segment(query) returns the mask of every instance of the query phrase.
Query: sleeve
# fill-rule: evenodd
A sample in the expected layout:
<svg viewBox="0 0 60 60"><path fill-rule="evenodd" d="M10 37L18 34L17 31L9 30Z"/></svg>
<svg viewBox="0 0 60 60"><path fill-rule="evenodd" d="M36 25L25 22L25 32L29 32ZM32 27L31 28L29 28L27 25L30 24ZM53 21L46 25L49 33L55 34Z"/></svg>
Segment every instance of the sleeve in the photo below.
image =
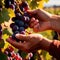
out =
<svg viewBox="0 0 60 60"><path fill-rule="evenodd" d="M49 51L50 55L51 55L56 58L58 59L56 60L60 60L60 41L55 40L50 44Z"/></svg>

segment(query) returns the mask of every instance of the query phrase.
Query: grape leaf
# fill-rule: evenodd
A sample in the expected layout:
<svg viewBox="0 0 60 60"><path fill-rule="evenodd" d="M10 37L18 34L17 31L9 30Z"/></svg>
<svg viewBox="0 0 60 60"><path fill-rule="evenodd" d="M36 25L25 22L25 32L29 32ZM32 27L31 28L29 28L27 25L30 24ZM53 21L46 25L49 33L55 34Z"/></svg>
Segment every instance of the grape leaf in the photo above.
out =
<svg viewBox="0 0 60 60"><path fill-rule="evenodd" d="M9 14L7 10L8 9L3 8L2 11L1 13L0 11L0 24L4 22L5 21L9 21L10 17L9 18Z"/></svg>
<svg viewBox="0 0 60 60"><path fill-rule="evenodd" d="M4 53L0 52L0 60L7 60L7 57Z"/></svg>
<svg viewBox="0 0 60 60"><path fill-rule="evenodd" d="M39 3L38 5L36 1L31 1L30 5L31 9L36 9L37 6L38 8Z"/></svg>
<svg viewBox="0 0 60 60"><path fill-rule="evenodd" d="M4 40L1 40L0 43L0 48L3 48L5 44Z"/></svg>
<svg viewBox="0 0 60 60"><path fill-rule="evenodd" d="M9 29L4 29L3 32L3 34L6 34L11 36L11 33L7 30Z"/></svg>

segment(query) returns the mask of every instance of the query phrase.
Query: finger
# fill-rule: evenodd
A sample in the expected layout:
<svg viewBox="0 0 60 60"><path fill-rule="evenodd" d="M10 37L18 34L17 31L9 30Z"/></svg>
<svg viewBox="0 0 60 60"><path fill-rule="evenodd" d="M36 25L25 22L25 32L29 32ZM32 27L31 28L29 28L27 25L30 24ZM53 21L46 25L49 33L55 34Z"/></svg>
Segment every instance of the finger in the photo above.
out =
<svg viewBox="0 0 60 60"><path fill-rule="evenodd" d="M35 18L33 17L32 16L30 23L31 23L35 22Z"/></svg>
<svg viewBox="0 0 60 60"><path fill-rule="evenodd" d="M16 38L21 40L22 41L28 41L29 40L29 36L28 36L21 34L16 34Z"/></svg>
<svg viewBox="0 0 60 60"><path fill-rule="evenodd" d="M34 32L39 32L40 27L39 24L39 23L33 27Z"/></svg>
<svg viewBox="0 0 60 60"><path fill-rule="evenodd" d="M40 22L38 20L34 20L36 21L30 24L32 25L30 25L32 28Z"/></svg>
<svg viewBox="0 0 60 60"><path fill-rule="evenodd" d="M21 43L19 43L15 41L11 40L11 38L8 38L7 41L8 42L12 45L17 48L19 48L23 49L24 45L24 44L20 42Z"/></svg>

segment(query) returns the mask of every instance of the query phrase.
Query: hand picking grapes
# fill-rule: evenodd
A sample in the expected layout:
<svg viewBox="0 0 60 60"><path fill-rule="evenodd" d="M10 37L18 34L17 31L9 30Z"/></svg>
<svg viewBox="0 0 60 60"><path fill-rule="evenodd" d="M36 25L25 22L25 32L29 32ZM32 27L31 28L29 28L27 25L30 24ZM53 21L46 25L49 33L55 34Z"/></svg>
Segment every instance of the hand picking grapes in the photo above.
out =
<svg viewBox="0 0 60 60"><path fill-rule="evenodd" d="M26 19L26 17L24 17L25 19L22 19L23 21L20 21L20 22L18 20L16 21L16 19L21 19L22 18L20 13L16 13L16 11L15 12L17 17L18 16L18 18L14 17L14 19L12 19L15 23L11 24L12 30L14 32L14 35L12 36L13 37L13 39L11 37L7 39L8 42L17 48L26 52L32 52L36 50L39 50L40 49L48 51L51 55L58 59L57 60L59 60L60 59L60 41L55 40L53 41L53 40L50 40L42 36L42 35L38 34L23 35L23 34L19 34L20 32L25 31L25 28L27 26L27 23L26 26L24 25L25 24L25 22L23 22L23 21L27 21L25 20ZM31 14L33 18L31 18L31 21L29 21L30 22L30 27L33 28L33 29L35 32L41 32L41 31L45 31L45 30L53 30L59 33L60 33L60 16L57 15L52 15L52 14L50 14L49 13L41 9L37 9L32 11L28 11L29 14ZM24 12L27 10L22 8L21 6L22 9L21 10ZM19 42L16 41L12 41L17 39ZM27 20L29 19L30 20L28 17ZM23 28L23 26L25 26L25 27ZM18 33L18 34L15 34L15 33ZM27 5L23 6L24 7ZM19 31L17 32L17 31ZM14 38L16 38L14 39ZM19 16L20 16L20 17ZM29 24L29 23L28 23ZM17 26L18 25L18 26ZM29 26L29 25L28 25ZM13 36L14 36L14 37ZM22 42L23 41L23 42Z"/></svg>

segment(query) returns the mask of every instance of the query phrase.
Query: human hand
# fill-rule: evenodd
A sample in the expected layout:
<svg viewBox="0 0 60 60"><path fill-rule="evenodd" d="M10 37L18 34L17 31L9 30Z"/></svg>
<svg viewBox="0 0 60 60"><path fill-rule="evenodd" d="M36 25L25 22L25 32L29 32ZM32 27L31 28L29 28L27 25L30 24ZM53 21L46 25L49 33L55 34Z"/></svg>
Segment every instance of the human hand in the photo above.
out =
<svg viewBox="0 0 60 60"><path fill-rule="evenodd" d="M16 38L20 40L21 41L20 42L17 42L12 39L11 37L6 40L15 47L26 52L32 52L36 50L41 49L48 50L49 49L50 41L47 40L49 39L44 38L42 35L38 34L32 34L25 36L27 35L18 34L17 33ZM25 42L21 42L22 41L23 41Z"/></svg>
<svg viewBox="0 0 60 60"><path fill-rule="evenodd" d="M45 11L40 9L36 9L36 10L29 11L27 12L33 16L33 18L31 18L30 25L31 28L33 28L34 32L38 32L47 30L51 29L51 26L50 15L45 12Z"/></svg>

